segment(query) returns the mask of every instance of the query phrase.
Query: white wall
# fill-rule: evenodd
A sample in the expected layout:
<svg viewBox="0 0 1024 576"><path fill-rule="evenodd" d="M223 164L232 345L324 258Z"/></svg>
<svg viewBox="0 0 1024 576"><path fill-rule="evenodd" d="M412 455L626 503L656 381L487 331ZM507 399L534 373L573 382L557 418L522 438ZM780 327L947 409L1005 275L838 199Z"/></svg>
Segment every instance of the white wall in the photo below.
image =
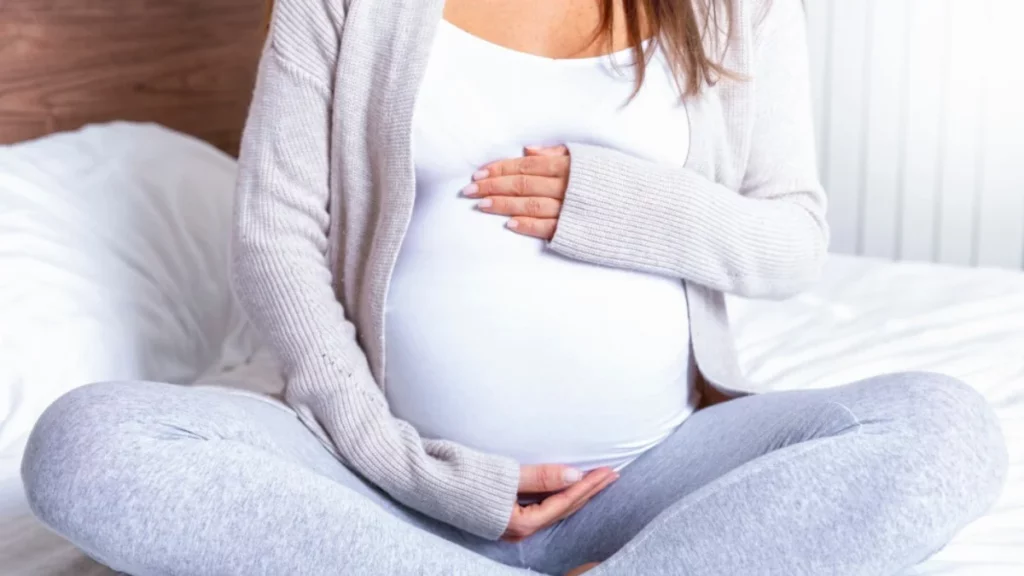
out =
<svg viewBox="0 0 1024 576"><path fill-rule="evenodd" d="M833 251L891 258L1018 268L1024 267L1024 0L806 0L821 175L829 195Z"/></svg>

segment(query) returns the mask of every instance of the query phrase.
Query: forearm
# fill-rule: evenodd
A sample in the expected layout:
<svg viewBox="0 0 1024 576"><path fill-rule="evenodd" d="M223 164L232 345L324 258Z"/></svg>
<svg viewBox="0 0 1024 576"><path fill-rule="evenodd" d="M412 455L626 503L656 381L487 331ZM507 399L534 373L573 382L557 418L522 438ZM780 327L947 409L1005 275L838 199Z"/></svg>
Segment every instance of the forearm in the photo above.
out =
<svg viewBox="0 0 1024 576"><path fill-rule="evenodd" d="M685 168L652 163L613 150L571 143L572 170L568 189L551 249L570 257L599 264L637 270L681 278L725 292L761 297L784 297L804 288L815 279L826 251L827 233L817 198L821 191L815 189L787 191L784 199L759 199L746 197Z"/></svg>

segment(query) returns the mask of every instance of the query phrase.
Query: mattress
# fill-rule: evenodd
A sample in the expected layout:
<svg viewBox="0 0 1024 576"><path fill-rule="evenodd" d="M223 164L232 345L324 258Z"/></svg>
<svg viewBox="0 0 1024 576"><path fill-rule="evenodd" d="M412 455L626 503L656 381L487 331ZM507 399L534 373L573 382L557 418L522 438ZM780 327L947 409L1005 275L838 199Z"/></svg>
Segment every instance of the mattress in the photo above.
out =
<svg viewBox="0 0 1024 576"><path fill-rule="evenodd" d="M1000 501L986 516L967 527L945 548L907 574L973 576L1024 574L1024 273L1001 270L975 270L923 264L896 264L834 255L827 264L823 281L812 291L782 303L730 299L730 310L742 362L761 390L821 387L843 383L884 372L906 370L935 370L963 378L983 393L994 405L1005 430L1011 452L1010 476ZM0 527L0 561L4 574L20 575L61 574L108 574L26 515L14 459L7 455L1 475L0 509L6 512Z"/></svg>

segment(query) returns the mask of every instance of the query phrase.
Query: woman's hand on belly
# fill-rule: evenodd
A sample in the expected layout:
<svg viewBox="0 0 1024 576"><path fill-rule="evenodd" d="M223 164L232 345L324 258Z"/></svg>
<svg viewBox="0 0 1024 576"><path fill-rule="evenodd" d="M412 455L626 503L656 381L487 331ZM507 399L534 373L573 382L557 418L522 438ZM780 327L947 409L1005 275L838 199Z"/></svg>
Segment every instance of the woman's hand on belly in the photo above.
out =
<svg viewBox="0 0 1024 576"><path fill-rule="evenodd" d="M473 176L474 182L462 191L468 197L481 199L477 206L481 211L491 214L510 216L506 226L514 232L546 240L553 239L568 183L570 161L569 150L564 146L543 148L527 148L523 157L494 162L482 168Z"/></svg>
<svg viewBox="0 0 1024 576"><path fill-rule="evenodd" d="M513 542L520 541L574 513L584 506L591 498L620 477L613 469L607 467L594 469L584 474L567 466L555 465L521 465L519 491L520 497L533 497L544 494L550 494L539 502L527 505L516 504L507 529L502 539Z"/></svg>

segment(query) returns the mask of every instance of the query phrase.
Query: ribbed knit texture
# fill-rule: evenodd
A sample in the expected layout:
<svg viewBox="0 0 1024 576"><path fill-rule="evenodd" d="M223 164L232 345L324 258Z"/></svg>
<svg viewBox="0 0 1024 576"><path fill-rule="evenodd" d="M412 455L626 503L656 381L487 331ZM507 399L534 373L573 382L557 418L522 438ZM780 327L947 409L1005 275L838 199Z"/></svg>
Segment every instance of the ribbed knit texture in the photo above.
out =
<svg viewBox="0 0 1024 576"><path fill-rule="evenodd" d="M403 504L474 534L494 540L503 533L512 511L518 484L518 464L509 458L484 454L448 441L421 438L412 425L391 416L384 394L384 307L390 275L412 212L415 189L410 140L414 100L444 1L416 0L354 3L346 14L342 0L278 0L242 145L233 253L235 287L252 320L281 359L287 399L307 425L350 466ZM724 83L687 102L693 140L685 167L657 165L594 146L569 144L573 156L568 194L552 249L572 258L677 277L686 281L694 355L705 379L723 388L741 386L721 291L764 297L788 296L815 279L827 245L823 195L815 168L805 36L799 0L775 0L763 19L759 1L746 0L739 6L735 35L725 63L750 81Z"/></svg>

